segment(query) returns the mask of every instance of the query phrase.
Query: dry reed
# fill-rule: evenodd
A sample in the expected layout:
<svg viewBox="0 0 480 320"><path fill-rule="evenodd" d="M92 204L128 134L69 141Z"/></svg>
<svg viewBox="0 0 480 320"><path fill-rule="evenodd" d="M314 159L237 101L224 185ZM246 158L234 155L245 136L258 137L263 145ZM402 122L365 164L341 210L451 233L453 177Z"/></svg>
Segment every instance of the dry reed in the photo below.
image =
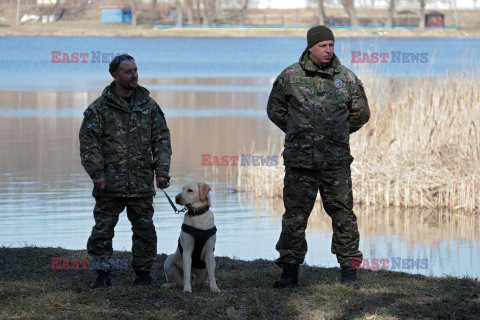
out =
<svg viewBox="0 0 480 320"><path fill-rule="evenodd" d="M473 72L436 78L397 79L363 78L372 114L370 121L360 130L351 136L352 155L356 158L352 165L352 174L354 197L356 204L391 206L462 209L466 211L479 212L480 206L480 91L480 72L473 70ZM238 188L257 197L267 198L281 197L283 185L283 166L274 167L238 167Z"/></svg>

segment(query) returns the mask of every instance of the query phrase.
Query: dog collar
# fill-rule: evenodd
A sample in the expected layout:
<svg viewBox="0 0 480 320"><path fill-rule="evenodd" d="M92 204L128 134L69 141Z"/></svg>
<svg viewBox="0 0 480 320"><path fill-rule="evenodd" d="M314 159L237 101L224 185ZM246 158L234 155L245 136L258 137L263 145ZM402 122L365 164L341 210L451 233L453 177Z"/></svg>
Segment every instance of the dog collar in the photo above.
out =
<svg viewBox="0 0 480 320"><path fill-rule="evenodd" d="M201 215L205 213L209 210L209 206L204 207L199 209L190 209L187 211L187 215L194 216Z"/></svg>

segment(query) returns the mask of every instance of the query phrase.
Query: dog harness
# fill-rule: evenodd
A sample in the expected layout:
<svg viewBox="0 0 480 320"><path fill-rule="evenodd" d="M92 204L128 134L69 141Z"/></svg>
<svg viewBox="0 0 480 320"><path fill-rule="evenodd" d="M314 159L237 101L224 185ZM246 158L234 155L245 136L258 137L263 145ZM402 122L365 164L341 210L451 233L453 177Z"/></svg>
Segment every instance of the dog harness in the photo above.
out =
<svg viewBox="0 0 480 320"><path fill-rule="evenodd" d="M216 234L217 228L214 226L213 228L205 230L198 229L188 225L182 223L182 231L187 233L194 237L195 242L194 243L194 248L192 254L192 268L201 269L207 268L205 262L200 260L201 253L204 246L207 240L212 236ZM183 249L180 243L180 238L178 242L179 249L181 254L183 254Z"/></svg>

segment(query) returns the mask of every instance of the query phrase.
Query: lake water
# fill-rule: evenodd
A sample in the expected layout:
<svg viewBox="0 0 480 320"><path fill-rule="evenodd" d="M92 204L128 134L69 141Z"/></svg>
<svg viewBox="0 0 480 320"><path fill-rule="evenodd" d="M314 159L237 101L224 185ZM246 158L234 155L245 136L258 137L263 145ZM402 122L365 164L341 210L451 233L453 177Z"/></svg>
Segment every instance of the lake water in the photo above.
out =
<svg viewBox="0 0 480 320"><path fill-rule="evenodd" d="M266 117L265 108L273 80L282 69L297 61L306 41L299 38L198 39L192 38L163 38L33 37L1 37L0 42L0 66L3 76L0 83L0 245L19 247L24 245L57 246L72 249L84 249L93 224L91 183L79 162L78 132L84 108L96 98L110 81L107 62L92 63L91 51L104 54L127 52L135 57L139 70L140 83L150 90L152 96L164 110L172 136L173 155L171 172L172 184L167 191L173 197L185 182L192 179L205 181L212 186L211 199L218 230L216 254L248 260L259 258L274 259L278 256L274 248L280 232L283 209L281 199L254 201L238 193L233 193L236 169L203 167L201 154L238 156L250 152L264 156L261 152L280 153L282 134ZM403 269L399 271L431 275L480 276L479 216L419 210L381 209L356 207L361 237L361 249L365 259L428 259L427 268ZM336 52L346 65L359 72L373 72L385 77L436 76L476 65L480 44L480 39L337 39ZM331 236L330 220L317 204L309 225L307 238L309 246L306 263L321 266L337 266L335 255L330 254ZM172 253L176 248L182 217L174 214L163 194L158 194L155 200L155 223L157 228L159 253ZM351 51L378 52L429 53L426 63L352 63ZM131 232L127 216L123 213L115 231L114 250L131 250ZM52 63L52 50L67 53L90 53L86 63Z"/></svg>

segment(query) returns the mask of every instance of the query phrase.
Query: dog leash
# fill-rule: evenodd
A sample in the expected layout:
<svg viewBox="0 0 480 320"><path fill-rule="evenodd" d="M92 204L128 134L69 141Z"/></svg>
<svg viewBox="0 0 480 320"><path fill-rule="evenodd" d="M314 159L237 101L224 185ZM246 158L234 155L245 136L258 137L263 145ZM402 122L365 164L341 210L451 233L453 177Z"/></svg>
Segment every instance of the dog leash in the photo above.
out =
<svg viewBox="0 0 480 320"><path fill-rule="evenodd" d="M171 199L165 191L164 189L160 188L163 192L167 198L175 213L176 214L178 214L186 211L187 209L186 207L181 210L178 210L175 205Z"/></svg>

